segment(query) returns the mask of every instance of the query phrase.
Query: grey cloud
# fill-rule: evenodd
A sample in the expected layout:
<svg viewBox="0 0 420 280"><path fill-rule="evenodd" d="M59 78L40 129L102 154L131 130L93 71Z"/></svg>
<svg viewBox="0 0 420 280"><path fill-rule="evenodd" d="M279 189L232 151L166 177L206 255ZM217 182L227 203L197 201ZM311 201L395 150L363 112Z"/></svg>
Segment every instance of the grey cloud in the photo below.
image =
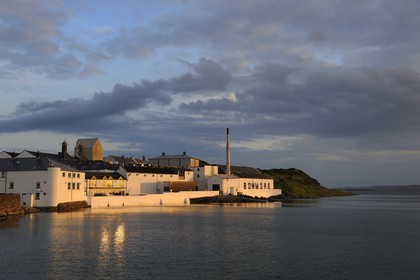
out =
<svg viewBox="0 0 420 280"><path fill-rule="evenodd" d="M173 102L172 94L187 94L191 91L206 91L224 88L230 79L230 74L214 61L203 58L197 63L191 64L193 72L165 80L144 80L137 84L129 86L120 84L116 84L111 92L97 92L89 99L74 99L40 103L34 102L21 103L12 115L0 121L1 132L22 131L35 129L44 130L59 130L88 128L97 130L101 127L108 127L118 123L120 127L130 127L133 121L125 114L130 111L135 111L156 105L163 106L169 105Z"/></svg>
<svg viewBox="0 0 420 280"><path fill-rule="evenodd" d="M365 137L379 137L397 133L407 134L420 128L420 114L417 109L420 104L420 99L418 95L420 91L420 78L419 73L410 68L396 67L384 69L332 67L312 69L299 69L270 64L258 67L252 75L242 80L249 86L244 90L236 93L236 101L219 98L203 100L181 104L179 110L197 114L208 114L212 112L218 112L234 118L230 120L233 124L238 117L238 121L251 123L261 133L268 134L274 130L286 135L303 134L311 134L317 136L330 138ZM304 72L303 77L296 82L293 78L293 74Z"/></svg>
<svg viewBox="0 0 420 280"><path fill-rule="evenodd" d="M60 4L50 5L48 1L11 1L7 0L2 2L2 6L0 10L1 25L0 30L0 40L2 43L2 47L0 51L0 59L6 62L2 67L8 71L16 73L27 70L44 75L54 79L62 79L77 76L83 69L85 63L82 59L77 58L75 54L82 54L83 57L86 50L82 45L76 46L74 40L67 37L60 29L70 17L71 13L64 10Z"/></svg>
<svg viewBox="0 0 420 280"><path fill-rule="evenodd" d="M180 92L202 91L205 90L223 90L231 80L231 75L219 64L212 60L204 58L201 58L197 64L188 64L193 67L195 74L188 73L181 76L170 80L174 86L174 90Z"/></svg>

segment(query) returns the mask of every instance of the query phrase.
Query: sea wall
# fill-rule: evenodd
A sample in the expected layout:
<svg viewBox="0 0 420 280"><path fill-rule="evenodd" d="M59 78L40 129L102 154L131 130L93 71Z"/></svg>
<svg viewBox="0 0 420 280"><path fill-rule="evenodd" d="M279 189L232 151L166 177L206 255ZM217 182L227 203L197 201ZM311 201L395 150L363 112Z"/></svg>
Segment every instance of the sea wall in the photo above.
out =
<svg viewBox="0 0 420 280"><path fill-rule="evenodd" d="M136 206L156 206L163 205L161 206L174 205L186 205L190 204L190 198L219 195L219 191L187 191L185 192L171 192L160 194L153 194L134 196L93 196L88 198L88 204L93 208L117 207Z"/></svg>
<svg viewBox="0 0 420 280"><path fill-rule="evenodd" d="M11 215L24 214L24 209L21 205L21 198L19 194L0 194L0 217L3 217Z"/></svg>
<svg viewBox="0 0 420 280"><path fill-rule="evenodd" d="M75 201L73 202L69 202L59 203L57 206L57 212L67 212L72 211L83 208L88 208L88 202L86 201Z"/></svg>

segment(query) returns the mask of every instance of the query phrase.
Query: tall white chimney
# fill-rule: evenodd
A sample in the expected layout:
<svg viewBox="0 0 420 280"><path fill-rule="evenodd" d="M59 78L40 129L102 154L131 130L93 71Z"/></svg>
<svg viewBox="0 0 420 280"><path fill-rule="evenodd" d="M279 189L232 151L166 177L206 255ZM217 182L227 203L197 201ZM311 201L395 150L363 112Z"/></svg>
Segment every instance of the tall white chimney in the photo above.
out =
<svg viewBox="0 0 420 280"><path fill-rule="evenodd" d="M227 135L226 152L226 175L229 177L231 175L230 166L230 151L229 134L229 128L227 128Z"/></svg>

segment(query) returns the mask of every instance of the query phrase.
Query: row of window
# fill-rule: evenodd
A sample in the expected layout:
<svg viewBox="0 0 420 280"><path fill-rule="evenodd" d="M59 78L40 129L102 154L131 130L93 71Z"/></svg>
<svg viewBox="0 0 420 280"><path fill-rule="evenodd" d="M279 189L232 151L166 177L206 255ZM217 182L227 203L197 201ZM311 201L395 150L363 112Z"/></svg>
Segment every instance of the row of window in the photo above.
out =
<svg viewBox="0 0 420 280"><path fill-rule="evenodd" d="M70 171L68 174L68 178L72 178L70 177L77 178L75 177L80 178L80 173L70 173ZM66 177L66 172L62 172L62 177Z"/></svg>
<svg viewBox="0 0 420 280"><path fill-rule="evenodd" d="M67 183L68 190L75 189L79 190L80 188L80 183L77 183L77 184L73 182L74 183L69 183L71 182Z"/></svg>
<svg viewBox="0 0 420 280"><path fill-rule="evenodd" d="M9 182L9 189L14 189L14 182ZM42 183L38 181L37 183L36 181L36 189L40 189L41 184ZM45 181L44 183L46 183Z"/></svg>
<svg viewBox="0 0 420 280"><path fill-rule="evenodd" d="M35 193L35 200L40 200L40 193ZM27 193L22 193L22 199L26 194ZM26 202L23 202L24 207L26 204ZM43 193L44 197L47 193ZM32 193L29 193L29 195L32 195Z"/></svg>
<svg viewBox="0 0 420 280"><path fill-rule="evenodd" d="M270 183L243 183L243 188L245 189L249 188L247 189L270 189Z"/></svg>

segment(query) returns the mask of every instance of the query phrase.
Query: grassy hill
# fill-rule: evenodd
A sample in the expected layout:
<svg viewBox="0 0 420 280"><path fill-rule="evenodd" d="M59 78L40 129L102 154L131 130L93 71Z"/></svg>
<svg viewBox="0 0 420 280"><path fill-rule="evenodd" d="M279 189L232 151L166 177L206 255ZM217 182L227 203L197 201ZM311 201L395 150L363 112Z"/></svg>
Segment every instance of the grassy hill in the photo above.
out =
<svg viewBox="0 0 420 280"><path fill-rule="evenodd" d="M311 198L322 197L339 196L352 195L352 193L339 190L335 189L329 189L323 186L315 179L311 177L304 172L298 169L292 168L287 169L279 169L261 170L262 172L267 174L273 177L274 181L275 188L282 188L282 198Z"/></svg>

